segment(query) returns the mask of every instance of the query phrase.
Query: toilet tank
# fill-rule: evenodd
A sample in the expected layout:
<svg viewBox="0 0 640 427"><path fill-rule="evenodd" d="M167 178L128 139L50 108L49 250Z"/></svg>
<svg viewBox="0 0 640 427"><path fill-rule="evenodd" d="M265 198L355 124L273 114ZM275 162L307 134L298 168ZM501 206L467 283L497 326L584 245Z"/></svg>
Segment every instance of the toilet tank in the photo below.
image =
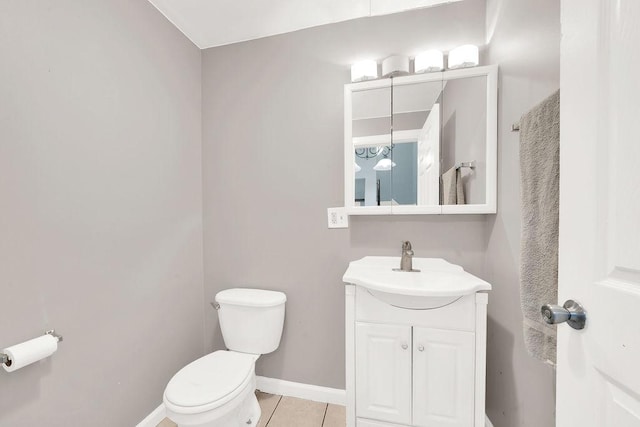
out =
<svg viewBox="0 0 640 427"><path fill-rule="evenodd" d="M218 313L220 325L225 344L229 350L246 353L257 354L265 354L273 352L278 348L282 334L285 310L286 295L282 292L254 289L235 288L225 290L218 293L215 298L218 305Z"/></svg>

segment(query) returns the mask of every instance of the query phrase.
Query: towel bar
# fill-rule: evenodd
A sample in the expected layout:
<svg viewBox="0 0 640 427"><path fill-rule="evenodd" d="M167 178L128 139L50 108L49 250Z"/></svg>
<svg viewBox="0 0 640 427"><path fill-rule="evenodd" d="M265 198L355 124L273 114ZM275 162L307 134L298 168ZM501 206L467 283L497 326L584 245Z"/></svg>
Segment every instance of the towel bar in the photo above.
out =
<svg viewBox="0 0 640 427"><path fill-rule="evenodd" d="M461 162L456 164L455 166L456 170L462 168L469 168L473 169L476 167L476 163L475 161L471 161L469 162Z"/></svg>
<svg viewBox="0 0 640 427"><path fill-rule="evenodd" d="M516 123L512 124L511 130L512 132L516 132L520 131L520 125L519 123Z"/></svg>

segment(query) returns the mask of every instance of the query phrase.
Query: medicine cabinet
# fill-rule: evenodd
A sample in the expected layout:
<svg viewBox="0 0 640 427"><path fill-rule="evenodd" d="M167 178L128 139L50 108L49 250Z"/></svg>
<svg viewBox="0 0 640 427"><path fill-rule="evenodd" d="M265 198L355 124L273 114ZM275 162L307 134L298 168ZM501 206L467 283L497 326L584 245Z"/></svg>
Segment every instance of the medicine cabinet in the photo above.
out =
<svg viewBox="0 0 640 427"><path fill-rule="evenodd" d="M397 77L354 83L345 85L345 138L344 157L345 179L345 205L348 215L432 214L496 213L497 173L497 65Z"/></svg>

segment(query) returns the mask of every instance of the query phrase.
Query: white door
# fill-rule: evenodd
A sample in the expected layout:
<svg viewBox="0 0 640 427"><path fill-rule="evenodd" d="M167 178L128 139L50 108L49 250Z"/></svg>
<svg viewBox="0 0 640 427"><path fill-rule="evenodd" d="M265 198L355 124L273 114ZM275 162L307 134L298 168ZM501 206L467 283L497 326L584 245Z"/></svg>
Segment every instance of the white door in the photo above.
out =
<svg viewBox="0 0 640 427"><path fill-rule="evenodd" d="M474 424L475 360L475 335L470 332L413 327L413 425L421 427L470 427Z"/></svg>
<svg viewBox="0 0 640 427"><path fill-rule="evenodd" d="M407 326L382 325L357 322L356 327L356 413L357 417L369 418L403 424L411 424L411 327Z"/></svg>
<svg viewBox="0 0 640 427"><path fill-rule="evenodd" d="M417 189L418 196L417 205L439 205L440 155L440 105L435 102L419 134L418 142Z"/></svg>
<svg viewBox="0 0 640 427"><path fill-rule="evenodd" d="M576 331L566 324L558 324L557 426L640 427L640 249L640 0L562 0L561 89L559 303L571 298L582 304L587 313L586 329Z"/></svg>

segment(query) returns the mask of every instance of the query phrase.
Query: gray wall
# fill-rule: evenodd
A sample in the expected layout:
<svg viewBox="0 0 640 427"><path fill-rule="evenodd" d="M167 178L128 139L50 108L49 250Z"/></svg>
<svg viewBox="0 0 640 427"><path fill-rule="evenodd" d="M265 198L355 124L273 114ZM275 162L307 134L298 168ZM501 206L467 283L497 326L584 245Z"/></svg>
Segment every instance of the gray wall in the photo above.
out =
<svg viewBox="0 0 640 427"><path fill-rule="evenodd" d="M519 189L519 135L510 131L511 125L519 120L520 116L559 87L560 21L560 3L555 0L530 1L526 0L487 0L487 14L489 50L489 62L500 64L499 113L499 142L498 215L488 217L488 235L486 259L487 277L493 285L489 307L488 367L487 372L487 412L496 427L553 426L555 405L554 382L555 378L553 369L529 357L525 351L522 334L522 317L519 301L520 204Z"/></svg>
<svg viewBox="0 0 640 427"><path fill-rule="evenodd" d="M201 53L145 0L73 1L8 0L0 2L0 271L0 348L38 336L46 329L55 328L66 338L53 357L10 374L0 369L0 427L63 426L134 426L161 402L163 388L172 374L203 352L202 303L201 144Z"/></svg>
<svg viewBox="0 0 640 427"><path fill-rule="evenodd" d="M257 363L258 374L298 382L344 388L344 291L341 279L349 261L368 255L399 255L401 240L411 239L418 257L443 257L483 277L486 242L486 220L485 216L417 217L351 217L349 230L327 230L326 207L343 205L343 86L350 78L349 63L368 57L381 58L391 54L413 54L427 48L449 49L464 43L484 44L485 31L485 1L471 0L431 9L341 23L203 51L203 149L205 277L205 337L207 349L224 348L216 316L208 304L220 289L237 286L283 290L288 297L284 336L279 350L263 357Z"/></svg>

